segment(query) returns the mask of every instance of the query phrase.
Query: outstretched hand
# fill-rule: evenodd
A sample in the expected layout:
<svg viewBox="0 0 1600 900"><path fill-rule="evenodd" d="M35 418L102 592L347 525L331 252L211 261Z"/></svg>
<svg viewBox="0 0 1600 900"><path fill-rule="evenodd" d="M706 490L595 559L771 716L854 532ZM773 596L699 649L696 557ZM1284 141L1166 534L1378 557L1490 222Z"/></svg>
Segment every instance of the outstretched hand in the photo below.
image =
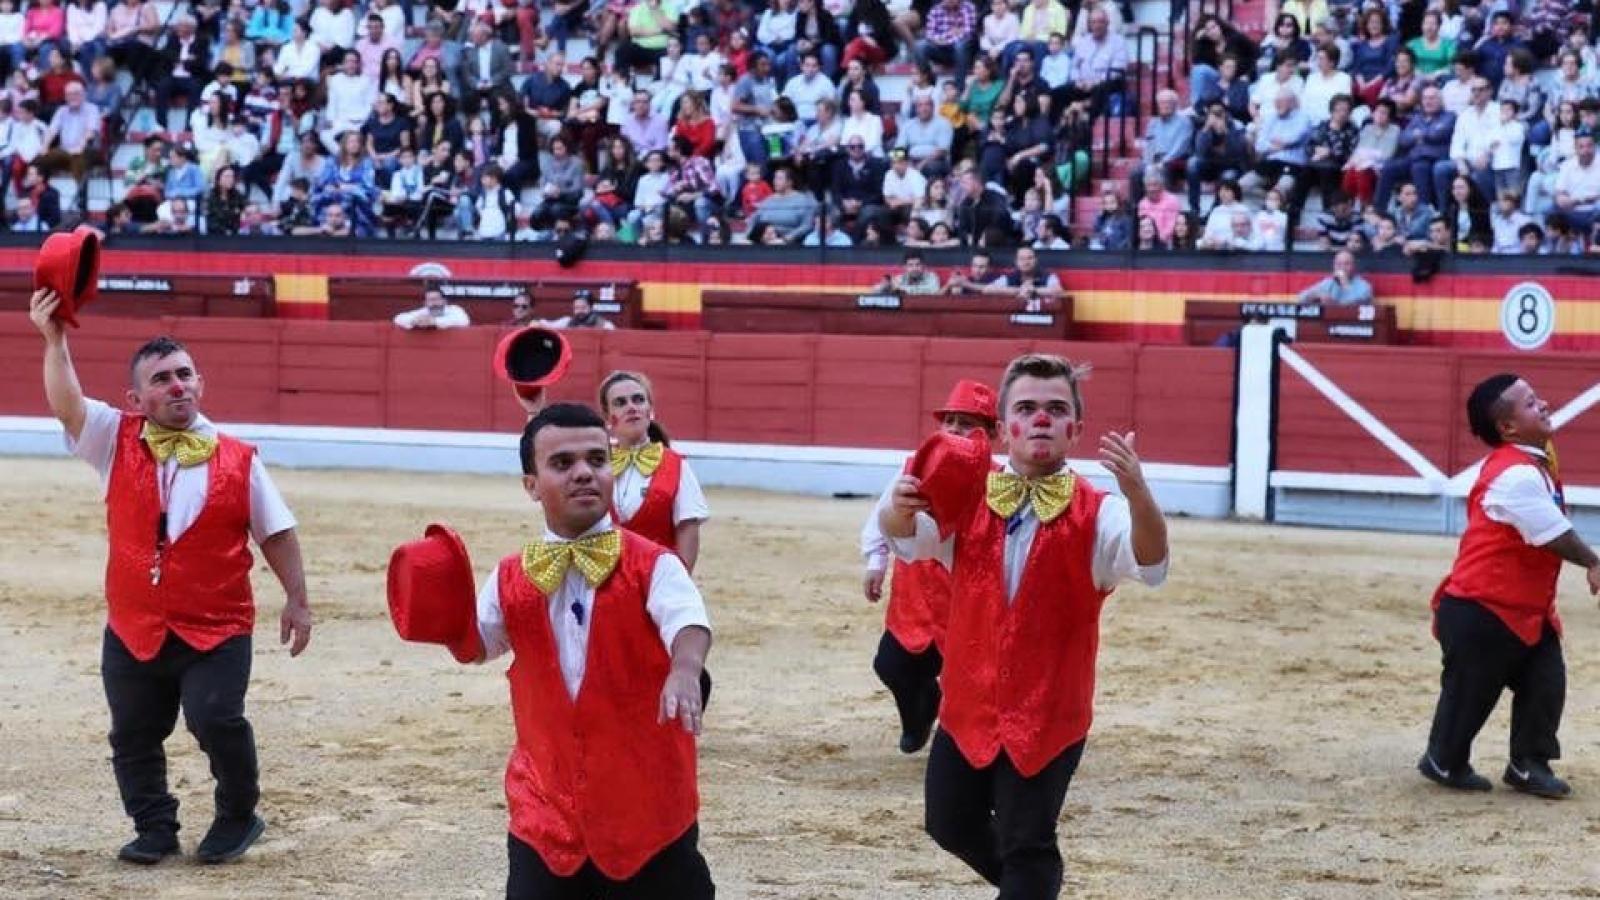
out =
<svg viewBox="0 0 1600 900"><path fill-rule="evenodd" d="M1587 583L1592 596L1600 596L1600 565L1592 566L1587 569Z"/></svg>
<svg viewBox="0 0 1600 900"><path fill-rule="evenodd" d="M1100 459L1105 468L1113 474L1124 495L1147 490L1141 464L1134 445L1135 433L1131 431L1125 434L1109 432L1101 437L1100 444Z"/></svg>
<svg viewBox="0 0 1600 900"><path fill-rule="evenodd" d="M895 514L909 517L928 509L930 504L920 491L920 479L910 475L902 475L896 481L891 492L890 507Z"/></svg>

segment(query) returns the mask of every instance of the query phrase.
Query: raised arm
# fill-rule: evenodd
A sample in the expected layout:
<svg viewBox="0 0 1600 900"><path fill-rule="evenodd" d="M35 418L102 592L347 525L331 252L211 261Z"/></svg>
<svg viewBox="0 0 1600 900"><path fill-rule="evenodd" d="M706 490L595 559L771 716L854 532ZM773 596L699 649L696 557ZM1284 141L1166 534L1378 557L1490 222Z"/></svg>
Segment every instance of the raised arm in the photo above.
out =
<svg viewBox="0 0 1600 900"><path fill-rule="evenodd" d="M1166 560L1168 553L1167 530L1163 513L1145 481L1139 459L1134 449L1134 432L1122 436L1112 431L1101 438L1100 453L1103 464L1115 476L1122 493L1128 503L1132 523L1131 540L1136 562L1141 566L1155 566Z"/></svg>
<svg viewBox="0 0 1600 900"><path fill-rule="evenodd" d="M63 322L52 317L61 304L61 298L50 288L39 288L30 297L29 316L44 338L43 378L47 400L53 414L62 424L72 441L78 440L87 416L85 399L71 360Z"/></svg>

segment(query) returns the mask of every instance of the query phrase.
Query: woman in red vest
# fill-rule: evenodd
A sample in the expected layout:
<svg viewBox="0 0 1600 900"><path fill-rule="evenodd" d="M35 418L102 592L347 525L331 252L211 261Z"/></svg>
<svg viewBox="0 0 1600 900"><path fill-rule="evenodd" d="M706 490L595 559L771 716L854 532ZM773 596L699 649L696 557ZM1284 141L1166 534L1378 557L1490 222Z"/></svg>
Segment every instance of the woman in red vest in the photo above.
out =
<svg viewBox="0 0 1600 900"><path fill-rule="evenodd" d="M699 679L712 638L704 603L682 562L662 547L616 526L608 512L613 480L606 422L585 405L554 404L541 410L526 426L520 443L525 487L543 509L546 529L542 539L503 559L477 595L477 623L483 660L513 653L509 674L516 739L505 778L510 817L508 900L562 897L624 896L665 900L709 900L715 894L709 871L698 849L696 747L703 707Z"/></svg>
<svg viewBox="0 0 1600 900"><path fill-rule="evenodd" d="M942 664L941 649L949 598L948 571L934 560L911 563L896 560L884 628L873 669L892 694L902 723L900 750L908 754L918 752L929 740L941 697L938 678ZM942 432L964 436L980 431L992 440L995 436L995 399L992 387L972 380L961 380L954 386L944 405L932 413ZM890 484L863 526L860 543L866 566L863 589L868 602L879 602L891 550L878 525L880 510L889 503L894 483Z"/></svg>
<svg viewBox="0 0 1600 900"><path fill-rule="evenodd" d="M100 669L111 716L112 764L126 813L133 819L137 836L118 851L121 860L149 866L179 852L177 800L168 789L163 743L173 730L180 709L208 759L216 780L214 821L195 851L201 862L221 863L241 856L266 828L255 810L260 796L256 745L243 709L251 665L255 610L250 582L253 538L289 597L280 620L280 637L297 657L310 640L311 620L294 520L253 447L222 434L198 409L204 383L186 348L168 337L153 339L134 352L126 411L83 396L58 315L71 315L54 290L40 289L30 299L30 317L45 338L44 381L49 406L65 428L69 449L99 472L106 502L109 549L105 580L108 614Z"/></svg>
<svg viewBox="0 0 1600 900"><path fill-rule="evenodd" d="M676 553L692 574L698 557L701 524L710 514L700 485L684 459L670 447L667 436L655 419L652 388L648 379L640 373L616 371L606 377L599 388L599 400L613 440L612 465L615 478L613 509L618 521L626 528Z"/></svg>
<svg viewBox="0 0 1600 900"><path fill-rule="evenodd" d="M1056 824L1090 726L1101 606L1118 583L1131 578L1155 586L1166 578L1168 552L1164 519L1144 479L1131 434L1102 436L1099 455L1121 489L1121 496L1105 494L1067 468L1067 455L1083 432L1079 371L1059 356L1027 355L1011 361L998 392L1009 462L1003 471L992 471L986 448L959 458L955 469L927 482L954 485L970 503L925 497L918 476L902 476L880 523L901 559L940 559L951 571L950 608L944 645L943 699L928 762L925 791L927 829L936 842L1001 890L1008 900L1057 898L1064 877ZM964 440L940 434L929 439L931 445L954 446ZM937 510L950 521L937 522L929 510Z"/></svg>
<svg viewBox="0 0 1600 900"><path fill-rule="evenodd" d="M1570 786L1554 774L1548 762L1561 756L1557 734L1565 698L1566 680L1561 644L1562 625L1554 604L1562 560L1585 567L1590 594L1600 593L1600 560L1566 517L1562 488L1550 439L1553 431L1548 405L1518 376L1502 372L1477 385L1466 401L1470 430L1491 448L1467 497L1467 522L1452 570L1433 596L1434 632L1442 650L1443 675L1427 748L1417 767L1425 777L1453 790L1490 791L1490 780L1476 773L1470 763L1471 744L1507 687L1513 691L1509 760L1502 780L1515 790L1554 799L1570 794Z"/></svg>

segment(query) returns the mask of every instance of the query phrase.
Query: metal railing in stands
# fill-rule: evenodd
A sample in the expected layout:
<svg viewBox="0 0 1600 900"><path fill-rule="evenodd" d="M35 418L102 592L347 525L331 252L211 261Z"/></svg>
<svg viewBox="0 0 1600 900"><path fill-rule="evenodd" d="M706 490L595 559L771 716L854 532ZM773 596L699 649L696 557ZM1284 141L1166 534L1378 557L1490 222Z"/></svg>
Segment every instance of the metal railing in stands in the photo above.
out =
<svg viewBox="0 0 1600 900"><path fill-rule="evenodd" d="M1142 135L1144 119L1155 110L1155 96L1161 88L1158 69L1160 58L1160 33L1152 26L1143 26L1136 32L1134 50L1138 63L1132 93L1134 103L1135 137ZM1145 49L1147 43L1150 52L1146 56Z"/></svg>
<svg viewBox="0 0 1600 900"><path fill-rule="evenodd" d="M121 124L117 134L106 132L103 169L107 191L108 209L115 204L117 178L113 165L115 155L129 132L134 118L150 104L144 102L146 92L155 89L153 81L142 86L135 78L114 109L103 114L105 121L118 120ZM188 5L180 2L172 2L165 18L160 22L149 57L145 62L145 73L153 73L159 70L156 61L160 56L162 46L175 21L188 13ZM83 194L79 202L83 216L86 221L91 213L89 206L91 177L86 177L81 188ZM157 131L166 131L166 122L157 122ZM196 209L193 214L198 215L200 210Z"/></svg>

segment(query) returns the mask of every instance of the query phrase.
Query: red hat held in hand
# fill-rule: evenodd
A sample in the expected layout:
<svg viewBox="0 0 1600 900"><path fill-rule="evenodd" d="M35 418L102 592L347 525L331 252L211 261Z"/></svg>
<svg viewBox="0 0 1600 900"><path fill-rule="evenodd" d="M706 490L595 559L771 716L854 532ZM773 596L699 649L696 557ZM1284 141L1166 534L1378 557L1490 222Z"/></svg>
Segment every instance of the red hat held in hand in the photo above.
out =
<svg viewBox="0 0 1600 900"><path fill-rule="evenodd" d="M929 502L930 512L940 527L941 537L945 537L957 529L985 495L988 474L992 467L992 453L987 436L981 431L969 437L958 436L939 431L929 436L914 455L908 471L921 482L920 492Z"/></svg>
<svg viewBox="0 0 1600 900"><path fill-rule="evenodd" d="M482 658L483 648L477 622L476 593L470 559L466 547L457 533L444 525L429 524L422 539L402 544L392 554L388 570L388 603L393 623L400 637L407 641L445 645L459 662L470 663Z"/></svg>
<svg viewBox="0 0 1600 900"><path fill-rule="evenodd" d="M45 240L36 259L34 274L34 287L54 289L61 301L53 316L69 325L77 327L76 313L97 297L100 256L100 234L89 226L79 226L73 231L50 234Z"/></svg>
<svg viewBox="0 0 1600 900"><path fill-rule="evenodd" d="M987 384L969 379L962 379L955 384L944 404L932 412L936 421L942 420L945 415L953 413L970 415L982 419L992 426L997 420L997 403L995 391Z"/></svg>
<svg viewBox="0 0 1600 900"><path fill-rule="evenodd" d="M518 394L525 397L535 396L544 388L557 382L564 376L571 363L571 347L559 331L537 326L529 326L511 332L501 339L495 350L493 366L496 375L512 384Z"/></svg>

